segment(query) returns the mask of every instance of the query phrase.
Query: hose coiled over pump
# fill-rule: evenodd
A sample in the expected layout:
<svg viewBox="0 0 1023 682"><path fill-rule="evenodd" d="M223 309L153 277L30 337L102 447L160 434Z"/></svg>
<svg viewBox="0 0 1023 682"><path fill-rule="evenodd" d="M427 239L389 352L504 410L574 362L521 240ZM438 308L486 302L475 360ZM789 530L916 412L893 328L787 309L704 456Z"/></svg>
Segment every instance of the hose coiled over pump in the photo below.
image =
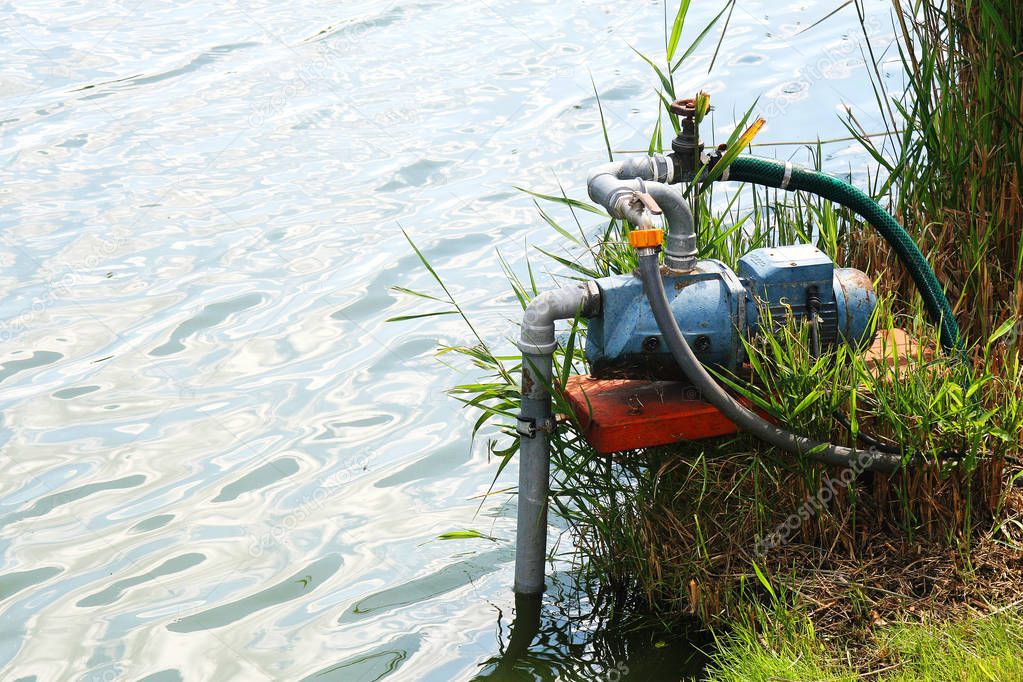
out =
<svg viewBox="0 0 1023 682"><path fill-rule="evenodd" d="M839 179L824 173L794 166L790 163L750 156L739 156L730 165L720 180L747 182L792 191L806 191L845 206L870 223L894 250L898 258L908 270L920 293L927 311L933 322L939 326L941 346L947 351L962 351L960 333L951 307L935 274L914 241L892 216L864 192Z"/></svg>
<svg viewBox="0 0 1023 682"><path fill-rule="evenodd" d="M890 472L898 468L901 461L899 456L873 450L858 450L801 436L769 422L738 402L721 387L702 365L689 346L678 325L668 301L661 275L657 248L639 250L638 272L655 320L673 357L686 375L699 390L703 399L716 407L738 427L763 441L786 451L812 458L826 463L856 468L860 471L867 470Z"/></svg>

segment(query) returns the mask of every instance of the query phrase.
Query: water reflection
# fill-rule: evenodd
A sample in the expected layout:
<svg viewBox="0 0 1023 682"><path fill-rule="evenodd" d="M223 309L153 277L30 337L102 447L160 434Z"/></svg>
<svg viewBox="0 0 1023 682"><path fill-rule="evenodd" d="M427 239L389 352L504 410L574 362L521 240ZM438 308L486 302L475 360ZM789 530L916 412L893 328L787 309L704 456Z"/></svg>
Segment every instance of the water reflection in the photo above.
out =
<svg viewBox="0 0 1023 682"><path fill-rule="evenodd" d="M696 628L668 631L643 622L634 615L635 609L623 592L606 589L588 598L579 599L578 595L585 592L580 585L561 574L543 597L516 595L514 617L510 623L505 622L503 613L498 609L497 632L499 654L485 661L475 679L498 682L532 680L597 680L613 682L624 679L647 680L693 680L699 678L706 663L705 652L710 636Z"/></svg>

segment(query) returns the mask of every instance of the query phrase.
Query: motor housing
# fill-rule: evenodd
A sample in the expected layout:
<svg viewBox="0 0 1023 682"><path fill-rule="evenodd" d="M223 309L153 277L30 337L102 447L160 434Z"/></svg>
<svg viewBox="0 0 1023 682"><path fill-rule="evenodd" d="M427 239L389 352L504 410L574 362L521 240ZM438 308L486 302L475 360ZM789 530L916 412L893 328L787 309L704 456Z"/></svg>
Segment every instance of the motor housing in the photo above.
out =
<svg viewBox="0 0 1023 682"><path fill-rule="evenodd" d="M821 250L806 244L755 249L739 259L737 274L719 260L699 260L690 272L661 271L674 315L686 340L702 363L734 372L747 360L742 339L751 337L765 328L768 309L775 325L783 324L788 315L805 320L811 308L817 311L822 348L842 341L859 349L869 346L873 339L870 320L877 303L871 280L862 272L851 268L838 268ZM601 293L601 312L588 325L586 354L592 376L601 379L628 378L652 380L687 380L665 345L638 278L631 274L603 278L596 281Z"/></svg>

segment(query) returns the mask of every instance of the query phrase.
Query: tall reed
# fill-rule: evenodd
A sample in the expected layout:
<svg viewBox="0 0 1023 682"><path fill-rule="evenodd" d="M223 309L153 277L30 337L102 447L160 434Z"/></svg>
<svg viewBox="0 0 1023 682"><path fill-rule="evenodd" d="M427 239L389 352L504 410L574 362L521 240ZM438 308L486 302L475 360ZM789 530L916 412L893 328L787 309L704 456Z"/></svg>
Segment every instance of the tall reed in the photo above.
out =
<svg viewBox="0 0 1023 682"><path fill-rule="evenodd" d="M985 338L1006 319L1020 320L1023 313L1023 31L1023 5L1016 0L918 0L909 4L893 0L895 22L898 28L898 53L905 79L905 90L889 92L880 62L871 71L879 112L889 131L882 143L865 136L854 119L848 126L884 170L887 179L876 189L889 197L904 225L929 255L939 278L946 283L961 326L975 341ZM881 241L869 238L854 254L861 263L892 265L892 258ZM910 279L896 267L888 267L892 291L908 291Z"/></svg>

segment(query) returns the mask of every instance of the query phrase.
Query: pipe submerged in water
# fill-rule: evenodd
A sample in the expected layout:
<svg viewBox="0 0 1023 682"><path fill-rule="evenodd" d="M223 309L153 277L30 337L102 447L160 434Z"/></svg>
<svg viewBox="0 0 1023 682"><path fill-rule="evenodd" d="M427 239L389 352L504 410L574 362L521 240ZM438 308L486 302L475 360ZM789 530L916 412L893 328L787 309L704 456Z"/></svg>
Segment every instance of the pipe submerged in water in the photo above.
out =
<svg viewBox="0 0 1023 682"><path fill-rule="evenodd" d="M555 321L600 315L601 293L593 281L540 294L529 302L524 313L517 345L522 354L521 400L516 429L519 439L519 473L514 591L520 595L536 595L544 592L550 464L550 435L555 425L551 407L552 357L556 347ZM668 267L677 270L689 270L695 265L697 256L695 229L692 213L682 193L668 184L674 181L676 163L666 155L656 154L602 165L590 173L587 183L589 197L607 209L612 218L624 219L637 226L661 228L662 215L668 226L668 241L665 262Z"/></svg>
<svg viewBox="0 0 1023 682"><path fill-rule="evenodd" d="M534 595L544 592L544 562L546 555L547 523L550 465L550 435L554 428L551 393L553 353L557 345L555 335L555 321L596 316L600 310L600 293L594 282L543 292L531 300L525 309L517 345L522 354L520 413L517 420L516 430L519 437L519 477L514 592L524 595Z"/></svg>

